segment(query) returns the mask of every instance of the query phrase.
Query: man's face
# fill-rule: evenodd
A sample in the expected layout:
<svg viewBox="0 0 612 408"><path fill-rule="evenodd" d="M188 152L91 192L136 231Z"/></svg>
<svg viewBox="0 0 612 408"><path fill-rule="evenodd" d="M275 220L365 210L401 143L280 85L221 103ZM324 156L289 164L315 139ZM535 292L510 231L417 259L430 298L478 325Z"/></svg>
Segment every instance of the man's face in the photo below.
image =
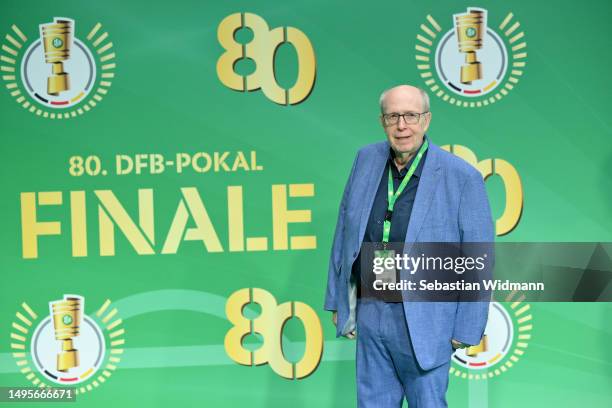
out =
<svg viewBox="0 0 612 408"><path fill-rule="evenodd" d="M424 110L422 97L418 89L406 86L402 86L390 90L386 95L384 101L384 113L381 117L381 122L391 146L396 153L414 153L419 149L423 141L424 135L428 128L431 117L431 113L420 115ZM412 114L410 115L397 117L398 114ZM393 123L396 119L398 123Z"/></svg>

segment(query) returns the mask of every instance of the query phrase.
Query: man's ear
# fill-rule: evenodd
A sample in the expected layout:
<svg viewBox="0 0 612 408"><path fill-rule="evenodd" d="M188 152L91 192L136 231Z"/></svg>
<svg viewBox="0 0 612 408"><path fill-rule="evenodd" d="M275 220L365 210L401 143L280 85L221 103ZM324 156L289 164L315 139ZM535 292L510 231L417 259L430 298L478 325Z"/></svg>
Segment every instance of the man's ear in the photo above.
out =
<svg viewBox="0 0 612 408"><path fill-rule="evenodd" d="M423 126L423 130L424 132L428 130L430 124L432 112L428 112L425 116L425 122Z"/></svg>

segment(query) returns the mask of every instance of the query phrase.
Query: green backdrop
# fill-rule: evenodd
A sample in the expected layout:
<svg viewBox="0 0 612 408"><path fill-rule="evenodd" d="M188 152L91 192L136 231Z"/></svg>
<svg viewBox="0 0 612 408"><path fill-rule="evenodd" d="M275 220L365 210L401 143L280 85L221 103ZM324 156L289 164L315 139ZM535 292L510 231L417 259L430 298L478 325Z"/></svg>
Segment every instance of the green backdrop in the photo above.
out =
<svg viewBox="0 0 612 408"><path fill-rule="evenodd" d="M511 11L519 22L527 43L527 65L515 88L495 104L476 108L454 106L431 94L432 123L428 134L433 143L466 145L480 158L501 158L512 164L520 176L524 195L522 215L516 227L499 241L612 241L612 150L608 91L611 86L610 5L607 1L573 2L495 1L350 2L198 1L156 2L111 0L103 2L3 2L0 27L7 34L15 23L32 42L38 35L38 26L62 15L76 20L76 36L82 39L100 21L113 43L116 67L109 93L89 112L67 119L43 118L19 106L6 88L0 98L2 199L0 203L2 285L0 300L0 386L29 386L11 354L11 325L22 302L47 315L48 303L72 292L86 297L86 313L91 314L108 298L114 301L126 332L125 350L115 372L100 388L78 396L77 406L247 406L355 406L354 342L336 338L329 314L322 309L330 246L341 193L357 148L384 139L377 117L380 91L402 82L425 86L415 62L416 35L429 14L450 29L452 15L472 6L486 7L493 29ZM449 406L500 407L553 405L559 407L611 405L612 362L609 357L610 307L608 303L532 303L533 334L523 357L504 373L482 381L452 377L448 393ZM249 367L236 364L226 355L222 341L232 325L224 316L225 299L240 288L265 288L280 303L299 300L311 306L320 317L325 343L321 363L311 376L298 380L281 379L268 365ZM316 54L316 81L310 95L300 104L285 106L271 102L262 91L237 92L221 84L215 66L224 51L217 39L217 26L227 15L250 11L266 20L270 28L290 26L305 32ZM154 189L155 255L139 255L116 227L114 256L99 255L98 202L93 190L111 190L134 220L138 219L137 189ZM112 173L115 155L198 153L255 151L262 171L162 173L118 176ZM197 187L224 250L213 254L197 241L182 241L176 254L160 254L184 187ZM289 209L311 210L311 222L289 224L289 235L316 236L316 249L272 250L272 185L314 184L314 197L288 197ZM40 237L37 259L23 259L20 193L62 191L63 205L38 206L37 219L62 222L62 235ZM267 236L268 250L229 252L227 186L243 187L245 236ZM74 258L71 253L70 191L86 192L88 256ZM278 49L274 65L279 86L290 89L299 70L295 49L286 43ZM75 156L97 155L110 174L74 177L69 174L69 158ZM299 320L292 319L285 328L287 358L298 360L305 335ZM494 175L486 181L495 217L505 211L503 181ZM254 69L254 62L240 61L235 70L246 75ZM248 41L254 34L239 31L239 41Z"/></svg>

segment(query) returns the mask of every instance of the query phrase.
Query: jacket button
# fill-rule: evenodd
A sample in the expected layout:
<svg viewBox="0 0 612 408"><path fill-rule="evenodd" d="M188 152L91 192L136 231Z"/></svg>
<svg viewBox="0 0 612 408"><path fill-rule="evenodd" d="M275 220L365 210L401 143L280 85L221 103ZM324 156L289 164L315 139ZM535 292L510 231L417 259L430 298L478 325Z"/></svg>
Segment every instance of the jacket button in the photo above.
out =
<svg viewBox="0 0 612 408"><path fill-rule="evenodd" d="M353 258L356 258L357 256L357 252L354 252L353 254Z"/></svg>

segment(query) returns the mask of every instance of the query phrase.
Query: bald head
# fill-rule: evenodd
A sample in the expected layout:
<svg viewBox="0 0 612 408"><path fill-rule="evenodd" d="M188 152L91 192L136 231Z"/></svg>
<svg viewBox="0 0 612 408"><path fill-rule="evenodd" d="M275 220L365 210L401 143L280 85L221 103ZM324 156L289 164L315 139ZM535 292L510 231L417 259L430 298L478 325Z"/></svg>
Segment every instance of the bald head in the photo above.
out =
<svg viewBox="0 0 612 408"><path fill-rule="evenodd" d="M405 100L408 99L414 101L416 105L420 105L422 110L419 112L429 112L430 107L428 94L422 89L411 85L400 85L388 89L383 92L379 98L381 113L386 113L385 108L389 103L401 99Z"/></svg>

